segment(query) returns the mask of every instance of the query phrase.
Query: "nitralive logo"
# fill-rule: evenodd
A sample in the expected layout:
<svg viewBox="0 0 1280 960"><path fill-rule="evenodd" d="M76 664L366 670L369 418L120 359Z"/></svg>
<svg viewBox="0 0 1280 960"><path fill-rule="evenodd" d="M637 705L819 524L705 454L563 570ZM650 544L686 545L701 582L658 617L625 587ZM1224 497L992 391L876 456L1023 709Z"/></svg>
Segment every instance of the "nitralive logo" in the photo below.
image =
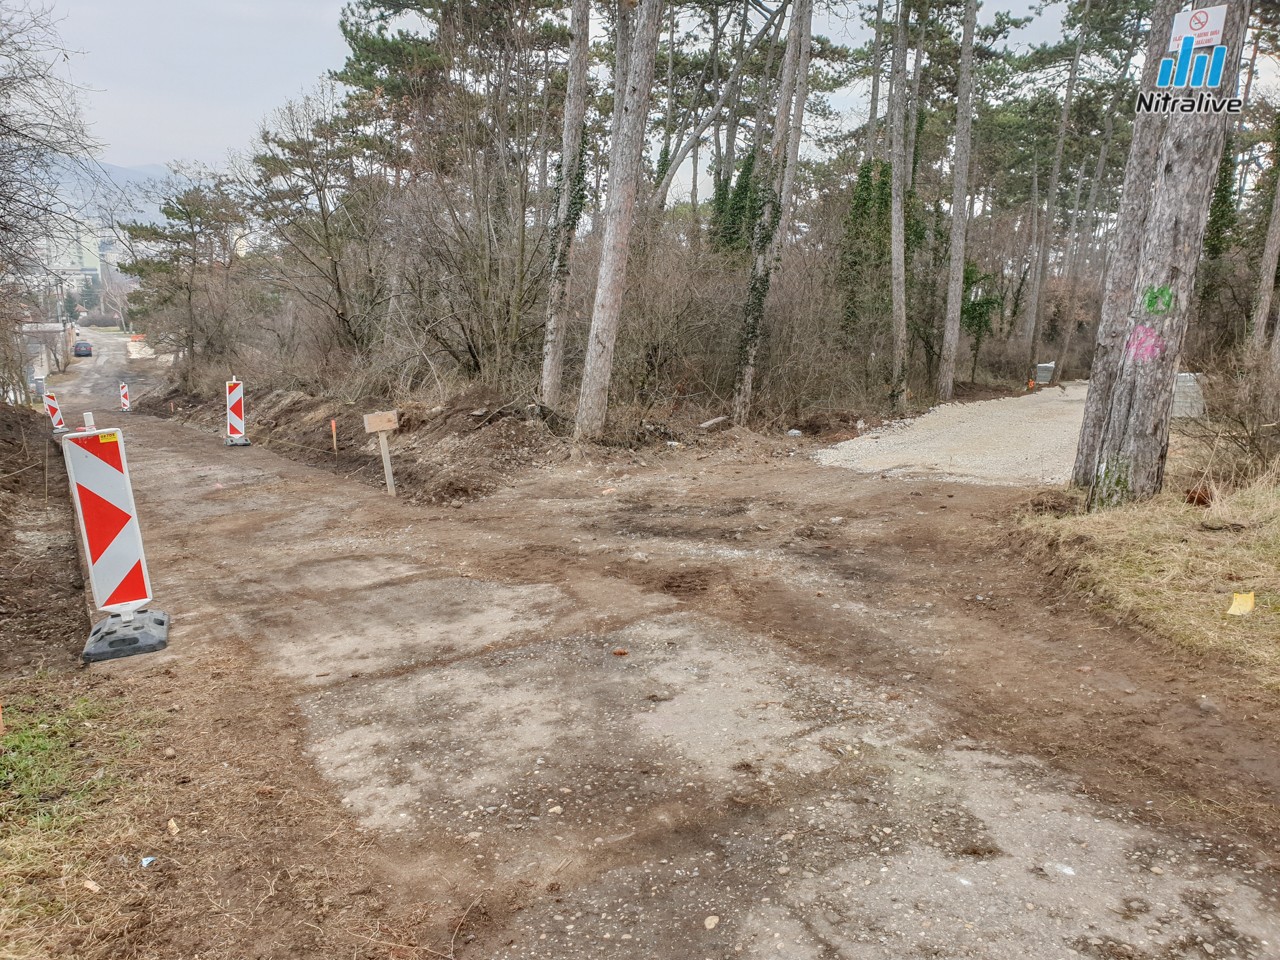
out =
<svg viewBox="0 0 1280 960"><path fill-rule="evenodd" d="M1150 114L1194 113L1240 114L1243 110L1243 99L1238 97L1223 98L1204 91L1216 89L1221 83L1228 49L1221 44L1197 53L1194 48L1195 37L1189 34L1182 37L1176 57L1166 57L1161 60L1155 92L1141 92L1137 98L1136 112ZM1187 87L1188 93L1169 93L1170 88L1180 91Z"/></svg>

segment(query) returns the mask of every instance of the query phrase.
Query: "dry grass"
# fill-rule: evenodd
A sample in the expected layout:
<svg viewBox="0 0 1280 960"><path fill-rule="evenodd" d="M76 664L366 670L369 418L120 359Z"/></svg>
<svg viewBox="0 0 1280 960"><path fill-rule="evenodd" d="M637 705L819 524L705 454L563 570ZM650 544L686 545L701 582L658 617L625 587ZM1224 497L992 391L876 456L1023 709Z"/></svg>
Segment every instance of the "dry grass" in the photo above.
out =
<svg viewBox="0 0 1280 960"><path fill-rule="evenodd" d="M118 704L92 695L71 695L57 678L27 678L23 693L4 701L5 736L0 737L0 960L23 960L57 954L65 931L83 926L91 914L94 926L110 925L112 910L103 908L104 897L94 884L104 879L106 851L118 845L121 823L110 813L127 775L128 758L138 749L137 735L122 720Z"/></svg>
<svg viewBox="0 0 1280 960"><path fill-rule="evenodd" d="M1124 616L1198 654L1217 656L1244 666L1263 686L1280 691L1280 472L1274 471L1233 492L1217 491L1208 509L1187 504L1181 490L1170 491L1142 504L1091 514L1026 516L1023 528L1049 547L1075 583ZM1249 617L1227 616L1233 593L1255 592L1256 609Z"/></svg>

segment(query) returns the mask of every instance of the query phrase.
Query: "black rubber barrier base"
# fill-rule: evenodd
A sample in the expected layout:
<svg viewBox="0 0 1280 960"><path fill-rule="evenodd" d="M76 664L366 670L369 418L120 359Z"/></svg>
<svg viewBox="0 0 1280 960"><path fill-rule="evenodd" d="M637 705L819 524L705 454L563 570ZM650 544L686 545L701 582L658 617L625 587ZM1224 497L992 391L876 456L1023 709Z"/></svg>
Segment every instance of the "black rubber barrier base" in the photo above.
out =
<svg viewBox="0 0 1280 960"><path fill-rule="evenodd" d="M119 614L113 614L93 627L82 656L86 663L98 662L166 649L170 620L169 615L161 611L143 609L135 612L131 623L125 624Z"/></svg>

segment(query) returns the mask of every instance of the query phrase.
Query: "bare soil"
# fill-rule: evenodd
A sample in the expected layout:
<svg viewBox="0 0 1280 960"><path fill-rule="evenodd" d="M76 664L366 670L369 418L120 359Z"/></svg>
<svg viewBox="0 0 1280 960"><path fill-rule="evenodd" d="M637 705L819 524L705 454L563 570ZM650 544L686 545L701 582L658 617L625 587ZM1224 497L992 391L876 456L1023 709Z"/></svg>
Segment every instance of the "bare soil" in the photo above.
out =
<svg viewBox="0 0 1280 960"><path fill-rule="evenodd" d="M124 425L159 605L176 617L168 651L93 668L88 675L149 712L153 760L136 771L155 812L102 884L113 907L87 905L68 956L343 957L1107 957L1274 956L1280 939L1277 882L1280 702L1226 664L1181 656L1166 642L1100 616L1005 536L1035 490L884 479L812 463L813 441L734 434L631 451L575 447L512 415L505 444L532 451L492 467L463 493L436 486L445 458L404 483L425 503L407 503L263 448L224 449L214 427L135 416ZM109 402L118 361L108 345L101 378L81 377L68 405ZM125 903L127 930L91 922ZM399 441L437 457L422 428ZM143 847L159 858L151 873L133 868Z"/></svg>
<svg viewBox="0 0 1280 960"><path fill-rule="evenodd" d="M49 419L33 410L0 406L0 665L6 675L29 675L41 669L64 667L80 652L71 637L88 627L83 598L84 581L80 574L74 537L74 523L60 450L50 437Z"/></svg>

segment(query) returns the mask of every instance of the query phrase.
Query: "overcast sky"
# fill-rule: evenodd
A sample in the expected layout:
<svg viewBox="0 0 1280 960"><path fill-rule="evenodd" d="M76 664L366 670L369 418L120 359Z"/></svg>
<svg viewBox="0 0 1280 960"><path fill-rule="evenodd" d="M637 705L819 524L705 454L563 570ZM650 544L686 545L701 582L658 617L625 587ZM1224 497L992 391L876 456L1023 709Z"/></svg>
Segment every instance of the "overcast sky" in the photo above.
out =
<svg viewBox="0 0 1280 960"><path fill-rule="evenodd" d="M342 66L347 49L337 26L343 0L51 0L63 42L75 52L66 66L83 89L82 107L95 135L104 145L102 160L122 166L139 166L185 159L215 166L223 164L229 151L248 148L262 120L278 107L310 90L327 71ZM861 42L862 34L840 19L825 18L816 28L836 42ZM1012 0L987 0L981 19L988 22L997 8L1025 10L1029 3ZM1051 36L1059 17L1047 18L1027 40Z"/></svg>
<svg viewBox="0 0 1280 960"><path fill-rule="evenodd" d="M178 158L220 166L230 150L247 148L264 116L312 88L326 71L342 66L347 49L337 26L343 0L53 0L52 6L64 44L76 51L68 65L74 80L83 87L82 108L104 150L102 160L122 166L161 164Z"/></svg>

